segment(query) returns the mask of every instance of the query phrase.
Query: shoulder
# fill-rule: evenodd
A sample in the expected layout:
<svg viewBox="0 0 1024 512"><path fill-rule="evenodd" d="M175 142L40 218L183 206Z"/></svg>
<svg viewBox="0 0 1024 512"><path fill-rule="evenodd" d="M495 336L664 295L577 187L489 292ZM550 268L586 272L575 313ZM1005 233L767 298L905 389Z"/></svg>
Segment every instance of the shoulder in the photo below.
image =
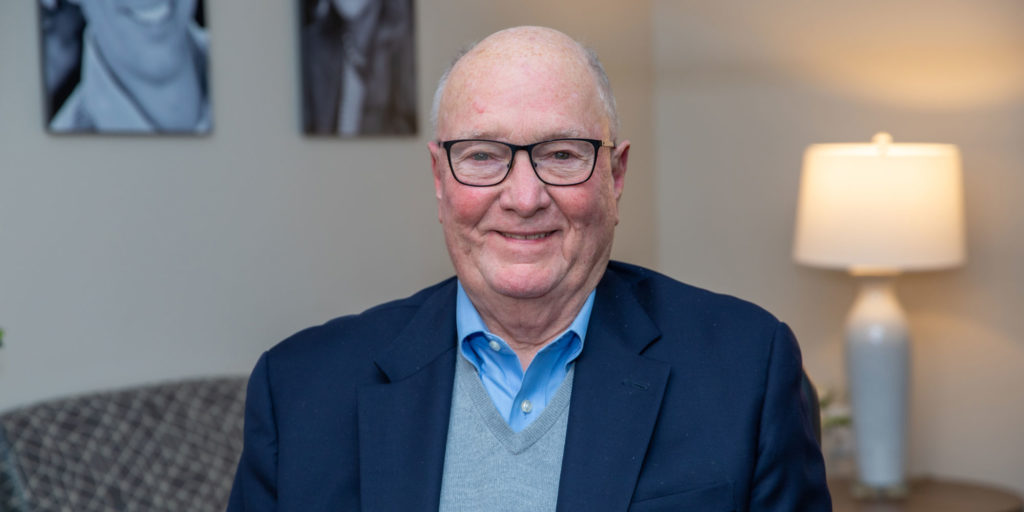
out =
<svg viewBox="0 0 1024 512"><path fill-rule="evenodd" d="M454 304L455 290L455 278L450 278L405 298L377 305L361 313L338 317L323 324L301 330L271 348L267 353L268 364L280 367L291 367L301 371L326 365L336 371L344 371L345 367L365 365L377 355L388 349L392 341L403 331L414 316L428 301L449 300Z"/></svg>
<svg viewBox="0 0 1024 512"><path fill-rule="evenodd" d="M610 265L604 281L619 283L611 286L618 289L617 306L622 308L625 301L636 301L646 318L633 318L636 325L648 320L657 328L658 338L643 352L645 356L672 364L688 366L697 363L705 367L724 368L742 372L763 371L767 365L777 339L790 337L788 327L765 309L753 303L730 295L717 293L684 283L654 271L637 266L614 262Z"/></svg>
<svg viewBox="0 0 1024 512"><path fill-rule="evenodd" d="M718 293L684 283L665 275L643 267L620 262L612 261L609 265L606 277L619 281L629 289L633 297L655 321L676 323L705 324L723 327L739 325L751 326L758 325L774 329L780 321L776 317L763 308L753 303L731 295Z"/></svg>

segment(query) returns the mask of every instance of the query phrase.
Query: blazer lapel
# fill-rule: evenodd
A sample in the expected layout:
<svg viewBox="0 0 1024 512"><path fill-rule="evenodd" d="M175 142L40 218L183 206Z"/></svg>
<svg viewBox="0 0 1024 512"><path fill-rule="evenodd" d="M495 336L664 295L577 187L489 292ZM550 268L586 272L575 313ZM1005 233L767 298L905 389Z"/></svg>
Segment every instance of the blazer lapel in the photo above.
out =
<svg viewBox="0 0 1024 512"><path fill-rule="evenodd" d="M628 284L609 271L599 284L584 349L575 364L575 372L559 489L557 509L561 511L620 511L628 508L658 414L670 369L668 364L641 357L639 353L660 336L660 332L637 301Z"/></svg>
<svg viewBox="0 0 1024 512"><path fill-rule="evenodd" d="M455 312L455 287L453 279L424 302L406 328L383 355L377 358L376 363L389 382L360 388L358 395L359 447L361 487L361 509L366 510L421 510L438 509L453 385L456 341Z"/></svg>

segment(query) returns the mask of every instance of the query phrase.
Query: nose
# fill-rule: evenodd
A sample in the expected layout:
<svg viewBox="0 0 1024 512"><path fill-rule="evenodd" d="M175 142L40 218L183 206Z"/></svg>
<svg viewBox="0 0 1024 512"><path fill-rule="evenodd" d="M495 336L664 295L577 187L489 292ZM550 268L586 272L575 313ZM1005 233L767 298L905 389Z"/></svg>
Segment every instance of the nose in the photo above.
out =
<svg viewBox="0 0 1024 512"><path fill-rule="evenodd" d="M499 204L504 209L513 211L523 217L529 217L549 206L552 200L548 193L547 186L539 179L531 165L529 156L525 151L521 150L513 156L513 162L509 174L500 186L502 187Z"/></svg>

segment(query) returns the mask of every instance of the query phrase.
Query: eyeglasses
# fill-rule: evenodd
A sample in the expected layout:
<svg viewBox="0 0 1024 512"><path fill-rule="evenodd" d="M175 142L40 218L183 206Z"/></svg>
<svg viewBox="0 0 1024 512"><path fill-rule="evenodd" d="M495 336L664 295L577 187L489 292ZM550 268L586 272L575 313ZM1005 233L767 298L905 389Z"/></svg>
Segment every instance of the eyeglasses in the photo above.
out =
<svg viewBox="0 0 1024 512"><path fill-rule="evenodd" d="M513 165L515 154L522 150L527 152L531 165L540 181L548 185L559 186L577 185L586 182L591 176L596 165L596 156L601 147L614 147L613 143L594 139L565 138L538 142L527 145L517 145L499 141L476 139L451 140L440 142L447 154L449 165L455 179L465 185L479 187L493 186L502 182L508 175Z"/></svg>

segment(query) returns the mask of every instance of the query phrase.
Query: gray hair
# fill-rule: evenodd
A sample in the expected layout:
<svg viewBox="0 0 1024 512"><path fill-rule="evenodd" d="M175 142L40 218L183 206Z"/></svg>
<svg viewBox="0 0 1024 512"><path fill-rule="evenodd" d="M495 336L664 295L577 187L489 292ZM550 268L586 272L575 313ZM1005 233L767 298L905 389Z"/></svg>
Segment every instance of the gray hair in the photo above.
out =
<svg viewBox="0 0 1024 512"><path fill-rule="evenodd" d="M609 123L612 142L616 141L620 126L616 102L609 78L595 50L577 42L577 44L586 57L588 65L596 82L599 97L603 104ZM440 103L451 72L455 66L465 55L469 53L478 45L480 41L476 41L460 50L441 76L433 97L430 118L435 134L437 132Z"/></svg>

